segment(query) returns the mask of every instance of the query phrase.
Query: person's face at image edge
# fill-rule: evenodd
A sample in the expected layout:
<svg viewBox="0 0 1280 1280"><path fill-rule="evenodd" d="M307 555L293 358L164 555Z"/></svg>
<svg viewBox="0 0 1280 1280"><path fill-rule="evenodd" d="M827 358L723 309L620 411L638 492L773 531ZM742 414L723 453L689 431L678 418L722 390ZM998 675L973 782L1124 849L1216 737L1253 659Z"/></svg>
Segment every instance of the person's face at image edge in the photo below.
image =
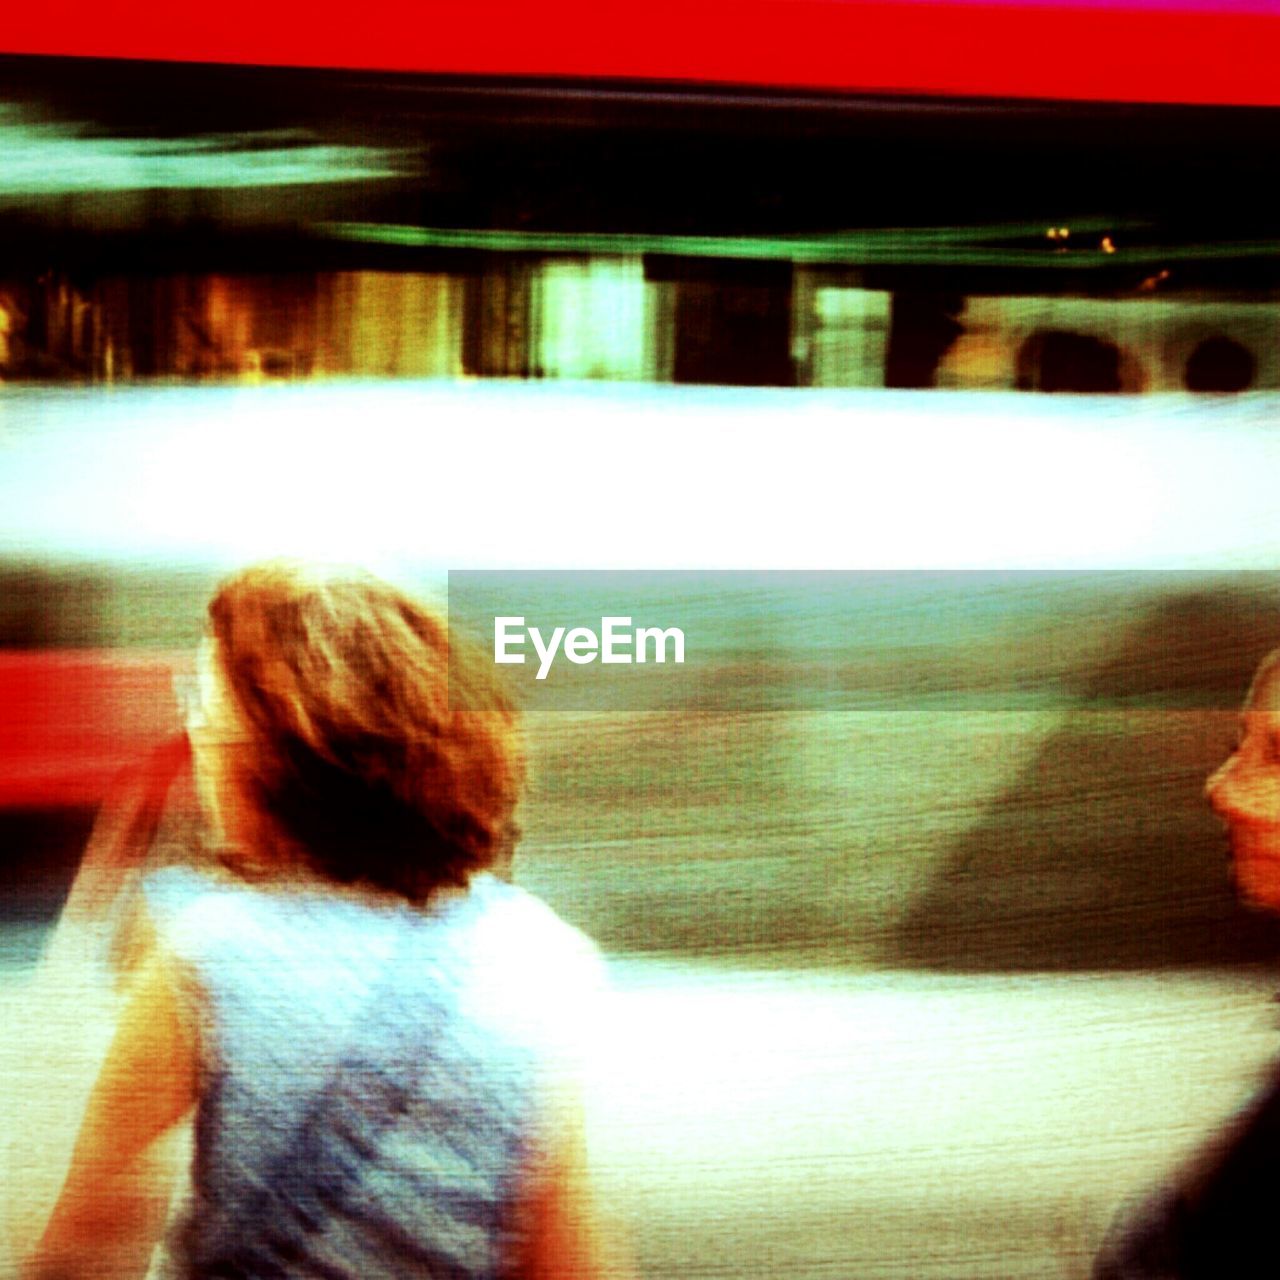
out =
<svg viewBox="0 0 1280 1280"><path fill-rule="evenodd" d="M1232 859L1232 869L1237 891L1245 902L1280 913L1280 650L1263 659L1241 713L1239 744L1223 764L1206 782L1206 795L1213 810L1226 826Z"/></svg>

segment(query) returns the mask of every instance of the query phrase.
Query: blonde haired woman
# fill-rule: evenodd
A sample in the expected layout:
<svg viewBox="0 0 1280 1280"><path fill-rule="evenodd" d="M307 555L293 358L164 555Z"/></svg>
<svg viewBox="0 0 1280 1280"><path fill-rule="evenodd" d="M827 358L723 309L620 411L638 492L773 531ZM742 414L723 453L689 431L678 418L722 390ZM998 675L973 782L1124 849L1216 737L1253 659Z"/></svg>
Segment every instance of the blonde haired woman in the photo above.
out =
<svg viewBox="0 0 1280 1280"><path fill-rule="evenodd" d="M169 1235L166 1269L178 1277L592 1277L621 1272L608 1254L590 1189L580 1102L578 1024L591 1018L600 965L594 948L538 901L491 873L508 857L525 769L517 716L482 663L453 646L442 622L404 594L369 576L317 574L293 564L263 564L234 575L214 595L200 661L200 704L189 728L198 787L224 870L169 869L146 878L140 954L112 1043L90 1096L63 1191L24 1273L28 1277L103 1275L103 1258L129 1256L123 1245L155 1228L157 1198L145 1155L190 1115L195 1129L190 1199Z"/></svg>

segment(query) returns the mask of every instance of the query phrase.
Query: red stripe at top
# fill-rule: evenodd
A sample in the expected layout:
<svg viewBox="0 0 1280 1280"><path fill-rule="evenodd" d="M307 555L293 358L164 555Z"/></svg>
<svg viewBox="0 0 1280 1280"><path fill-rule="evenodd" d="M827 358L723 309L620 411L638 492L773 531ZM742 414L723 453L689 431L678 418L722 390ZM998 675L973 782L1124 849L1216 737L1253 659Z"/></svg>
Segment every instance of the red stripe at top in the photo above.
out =
<svg viewBox="0 0 1280 1280"><path fill-rule="evenodd" d="M506 77L567 77L794 87L875 93L1244 105L1280 105L1280 10L1259 0L1225 5L1150 0L1124 8L1083 1L1074 5L1035 3L862 3L851 0L663 0L626 5L566 0L547 5L490 0L414 4L404 0L371 0L354 8L223 0L215 5L117 6L80 4L11 6L0 29L0 50L18 53L382 70Z"/></svg>

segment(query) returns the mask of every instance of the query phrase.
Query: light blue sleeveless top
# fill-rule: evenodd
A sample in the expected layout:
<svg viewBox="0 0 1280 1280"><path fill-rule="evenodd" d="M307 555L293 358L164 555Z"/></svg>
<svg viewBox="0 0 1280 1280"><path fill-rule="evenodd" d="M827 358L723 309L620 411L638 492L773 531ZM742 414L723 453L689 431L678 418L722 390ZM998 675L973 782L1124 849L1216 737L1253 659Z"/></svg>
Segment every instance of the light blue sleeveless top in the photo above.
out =
<svg viewBox="0 0 1280 1280"><path fill-rule="evenodd" d="M474 878L468 890L425 909L312 885L260 888L171 868L147 878L147 899L158 926L184 968L200 1044L200 1095L195 1121L191 1203L172 1245L177 1272L194 1280L241 1277L359 1280L410 1276L472 1280L497 1276L515 1240L517 1183L535 1137L547 1075L566 1069L580 1046L574 1028L601 987L599 957L589 942L531 896L486 874Z"/></svg>

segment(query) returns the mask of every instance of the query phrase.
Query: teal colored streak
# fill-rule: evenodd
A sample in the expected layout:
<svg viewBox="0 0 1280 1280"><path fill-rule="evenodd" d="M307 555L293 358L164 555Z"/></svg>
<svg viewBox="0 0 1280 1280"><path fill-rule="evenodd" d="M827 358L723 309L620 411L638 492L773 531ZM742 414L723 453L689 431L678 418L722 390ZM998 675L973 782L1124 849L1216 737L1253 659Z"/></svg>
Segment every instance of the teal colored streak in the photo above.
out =
<svg viewBox="0 0 1280 1280"><path fill-rule="evenodd" d="M362 223L329 223L319 229L340 239L402 247L550 254L634 256L653 253L681 257L774 260L805 264L849 265L910 264L1044 268L1068 270L1160 265L1171 262L1280 257L1280 240L1124 248L1108 254L1095 246L1028 248L973 243L978 239L1024 238L1045 232L1041 226L1009 225L985 228L864 231L804 237L726 237L430 228Z"/></svg>
<svg viewBox="0 0 1280 1280"><path fill-rule="evenodd" d="M253 188L372 180L398 176L406 170L405 158L384 148L320 144L299 131L277 131L253 134L215 135L172 139L95 137L76 126L18 121L0 105L0 198L25 197L116 191Z"/></svg>

